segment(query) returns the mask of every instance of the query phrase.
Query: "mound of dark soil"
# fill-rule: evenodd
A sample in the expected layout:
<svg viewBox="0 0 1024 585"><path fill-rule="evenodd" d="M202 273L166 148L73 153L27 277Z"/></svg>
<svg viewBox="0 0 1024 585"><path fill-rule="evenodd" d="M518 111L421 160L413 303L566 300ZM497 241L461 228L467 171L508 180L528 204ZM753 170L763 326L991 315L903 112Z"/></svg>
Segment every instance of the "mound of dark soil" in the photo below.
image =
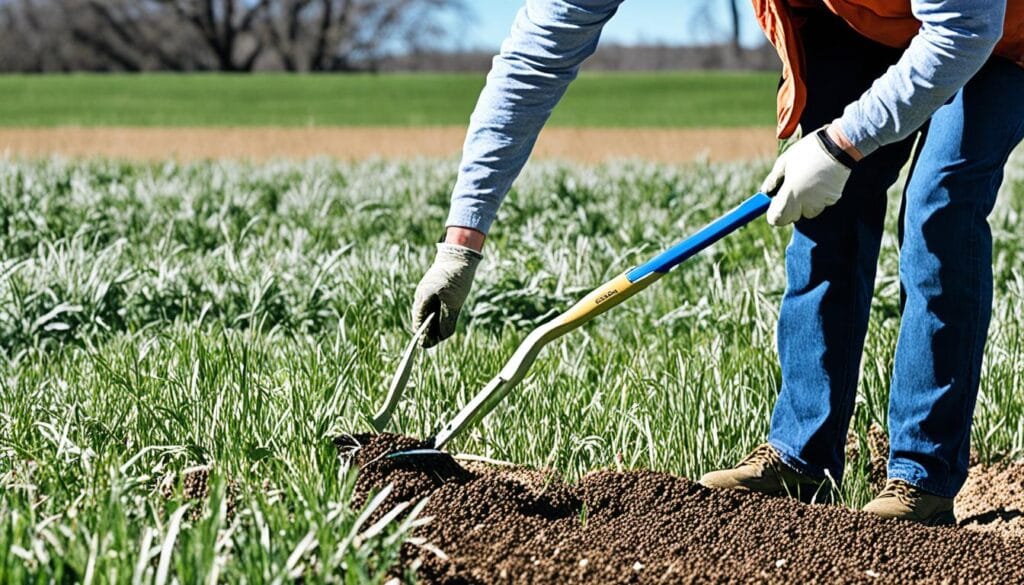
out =
<svg viewBox="0 0 1024 585"><path fill-rule="evenodd" d="M686 479L648 471L592 473L572 487L530 470L461 466L447 455L418 459L390 459L381 456L394 450L415 447L417 441L392 435L356 438L355 463L361 467L357 488L364 499L370 491L395 483L394 500L430 496L424 514L434 519L417 534L438 549L405 545L405 563L420 562L419 576L425 583L562 582L610 583L615 582L909 582L1024 582L1024 545L1018 540L955 528L929 528L877 518L839 507L801 504L790 500L706 489Z"/></svg>
<svg viewBox="0 0 1024 585"><path fill-rule="evenodd" d="M425 443L416 439L391 434L375 435L343 435L334 440L343 457L351 457L360 470L356 485L357 498L356 505L362 505L371 492L392 484L393 491L387 504L392 506L400 502L417 499L448 483L463 483L472 480L474 476L457 464L450 455L443 454L394 459L386 458L390 453L427 447Z"/></svg>
<svg viewBox="0 0 1024 585"><path fill-rule="evenodd" d="M1006 534L1024 539L1024 461L1012 463L1005 463L988 466L976 466L972 468L967 482L956 500L956 514L962 526Z"/></svg>

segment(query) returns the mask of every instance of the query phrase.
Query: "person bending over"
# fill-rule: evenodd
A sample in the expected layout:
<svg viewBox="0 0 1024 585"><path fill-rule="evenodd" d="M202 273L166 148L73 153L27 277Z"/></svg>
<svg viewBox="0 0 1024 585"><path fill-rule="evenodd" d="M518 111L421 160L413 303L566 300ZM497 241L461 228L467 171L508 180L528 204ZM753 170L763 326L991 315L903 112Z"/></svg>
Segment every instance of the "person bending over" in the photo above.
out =
<svg viewBox="0 0 1024 585"><path fill-rule="evenodd" d="M784 63L778 99L778 136L804 135L779 157L761 189L774 195L767 216L772 226L794 225L786 256L787 286L782 302L777 334L782 380L767 440L733 468L707 473L700 481L707 486L807 497L842 481L845 441L853 409L887 201L886 193L907 160L914 157L900 211L900 270L902 315L891 384L888 416L891 444L887 487L863 509L880 516L936 524L953 523L952 500L966 479L970 432L992 304L991 235L988 222L1009 154L1024 137L1024 0L754 0L754 13ZM494 62L470 122L444 234L434 262L416 289L412 311L414 328L433 312L437 314L424 343L429 347L451 336L470 289L486 236L505 195L526 162L541 129L622 0L527 0Z"/></svg>

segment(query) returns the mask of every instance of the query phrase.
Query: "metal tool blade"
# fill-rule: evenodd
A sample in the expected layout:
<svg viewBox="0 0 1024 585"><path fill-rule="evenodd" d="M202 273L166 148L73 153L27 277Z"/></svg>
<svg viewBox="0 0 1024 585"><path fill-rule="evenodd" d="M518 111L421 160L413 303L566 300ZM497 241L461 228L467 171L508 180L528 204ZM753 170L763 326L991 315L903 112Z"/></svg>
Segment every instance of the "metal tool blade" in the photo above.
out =
<svg viewBox="0 0 1024 585"><path fill-rule="evenodd" d="M447 454L437 449L423 448L418 449L413 449L395 452L387 455L388 459L420 457L446 456Z"/></svg>
<svg viewBox="0 0 1024 585"><path fill-rule="evenodd" d="M413 338L406 347L392 380L384 403L380 410L373 416L371 424L378 433L383 431L388 424L408 382L416 355L420 349L422 340L429 326L435 315L431 314L421 325L415 333Z"/></svg>

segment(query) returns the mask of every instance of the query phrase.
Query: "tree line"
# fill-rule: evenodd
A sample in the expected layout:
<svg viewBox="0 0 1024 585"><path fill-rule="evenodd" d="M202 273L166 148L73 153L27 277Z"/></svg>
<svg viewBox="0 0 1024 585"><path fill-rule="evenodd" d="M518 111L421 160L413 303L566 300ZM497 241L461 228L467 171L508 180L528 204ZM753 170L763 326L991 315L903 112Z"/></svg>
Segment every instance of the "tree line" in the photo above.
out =
<svg viewBox="0 0 1024 585"><path fill-rule="evenodd" d="M0 0L0 71L46 72L67 71L208 71L247 72L259 69L293 71L349 71L374 70L390 55L416 53L436 42L450 25L468 13L464 0Z"/></svg>
<svg viewBox="0 0 1024 585"><path fill-rule="evenodd" d="M468 50L454 51L449 41L473 19L466 0L0 0L0 72L141 71L204 71L249 72L257 70L301 72L393 71L397 70L476 71L488 69L493 51ZM749 48L740 46L741 26L740 3L748 0L692 0L698 8L690 29L713 32L709 43L699 46L625 45L603 44L587 68L598 70L736 69L776 69L778 61L768 46Z"/></svg>

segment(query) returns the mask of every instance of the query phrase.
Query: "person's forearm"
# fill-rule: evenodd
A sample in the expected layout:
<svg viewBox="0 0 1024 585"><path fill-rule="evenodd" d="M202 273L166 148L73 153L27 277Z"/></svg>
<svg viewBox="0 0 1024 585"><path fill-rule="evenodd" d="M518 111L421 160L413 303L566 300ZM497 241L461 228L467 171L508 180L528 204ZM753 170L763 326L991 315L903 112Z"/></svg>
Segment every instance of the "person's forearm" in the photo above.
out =
<svg viewBox="0 0 1024 585"><path fill-rule="evenodd" d="M834 123L856 151L864 156L885 145L898 141L920 128L937 109L966 84L988 59L1001 34L1007 0L913 0L911 4L915 15L922 23L921 29L897 63L878 79L860 99L849 105Z"/></svg>
<svg viewBox="0 0 1024 585"><path fill-rule="evenodd" d="M446 228L445 235L443 239L444 243L459 245L469 248L478 252L482 251L483 245L486 238L484 233L474 229L457 226L450 226Z"/></svg>
<svg viewBox="0 0 1024 585"><path fill-rule="evenodd" d="M510 37L503 43L472 115L446 225L487 233L506 194L528 159L540 131L571 81L576 77L580 64L594 52L603 26L613 14L622 0L528 0L517 16Z"/></svg>
<svg viewBox="0 0 1024 585"><path fill-rule="evenodd" d="M826 132L833 142L840 148L852 157L854 161L859 161L863 159L864 155L860 152L838 124L831 124L826 128Z"/></svg>

